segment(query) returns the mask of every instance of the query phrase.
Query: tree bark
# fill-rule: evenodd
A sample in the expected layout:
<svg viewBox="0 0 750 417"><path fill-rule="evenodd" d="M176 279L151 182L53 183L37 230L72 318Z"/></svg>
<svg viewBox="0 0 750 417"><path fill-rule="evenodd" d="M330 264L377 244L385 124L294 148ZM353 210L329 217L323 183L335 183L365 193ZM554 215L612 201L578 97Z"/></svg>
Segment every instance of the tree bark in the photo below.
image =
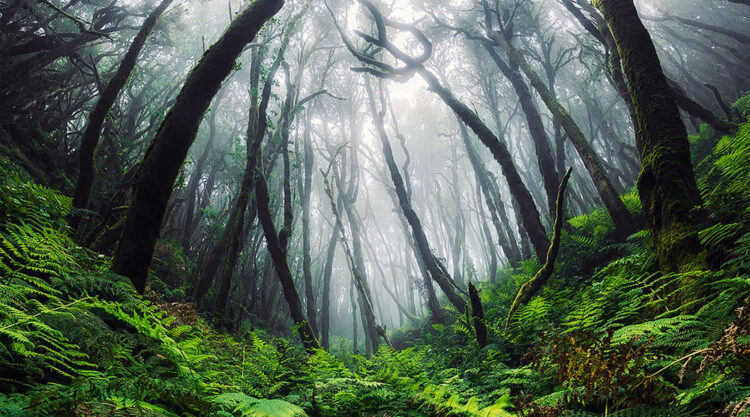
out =
<svg viewBox="0 0 750 417"><path fill-rule="evenodd" d="M693 172L686 130L671 92L649 33L643 25L632 0L596 0L595 4L602 12L616 42L638 118L641 146L642 167L638 182L638 188L644 210L649 219L661 269L666 272L686 270L700 252L699 240L692 229L701 216L698 208L702 203Z"/></svg>
<svg viewBox="0 0 750 417"><path fill-rule="evenodd" d="M89 201L90 194L96 172L95 155L101 133L106 117L128 79L136 63L138 56L157 21L173 0L162 0L156 8L151 12L142 25L130 46L113 77L102 91L100 97L91 113L78 151L79 155L79 176L74 189L72 205L73 209L70 219L70 226L76 230L81 220L81 214L75 210L87 209Z"/></svg>
<svg viewBox="0 0 750 417"><path fill-rule="evenodd" d="M530 66L518 50L504 39L501 34L496 32L492 39L497 43L505 47L511 57L513 56L553 115L561 124L570 141L576 149L592 179L600 196L612 219L617 233L620 239L624 239L637 231L634 219L618 195L599 158L574 120L567 111L551 93L543 81Z"/></svg>
<svg viewBox="0 0 750 417"><path fill-rule="evenodd" d="M283 6L284 0L257 0L251 4L235 19L217 42L206 51L203 57L189 75L173 106L162 123L141 164L121 236L120 243L113 262L113 271L130 278L138 292L144 292L155 245L172 188L199 126L203 115L211 100L220 87L221 83L234 67L235 60L262 27Z"/></svg>
<svg viewBox="0 0 750 417"><path fill-rule="evenodd" d="M488 343L486 325L484 319L484 313L483 308L479 294L474 284L469 282L468 286L472 309L472 316L476 339L480 349L485 347Z"/></svg>

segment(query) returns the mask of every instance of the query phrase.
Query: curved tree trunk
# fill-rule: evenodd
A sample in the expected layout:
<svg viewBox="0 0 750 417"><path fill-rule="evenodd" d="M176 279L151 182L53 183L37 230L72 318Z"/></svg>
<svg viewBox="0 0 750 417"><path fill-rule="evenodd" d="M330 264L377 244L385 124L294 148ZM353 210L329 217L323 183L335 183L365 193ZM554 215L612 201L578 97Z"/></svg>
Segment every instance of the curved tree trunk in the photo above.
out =
<svg viewBox="0 0 750 417"><path fill-rule="evenodd" d="M539 110L534 102L529 88L523 78L517 61L511 60L509 65L504 62L496 52L490 43L481 42L500 70L510 82L514 89L521 105L537 155L539 168L541 173L550 215L554 212L554 200L559 183L559 179L555 167L555 162L550 145Z"/></svg>
<svg viewBox="0 0 750 417"><path fill-rule="evenodd" d="M131 279L137 291L141 293L145 290L148 273L158 235L172 188L194 138L205 111L224 79L231 71L238 56L263 26L283 6L284 0L257 0L251 4L235 19L217 42L206 51L203 57L189 75L173 106L162 123L141 164L134 189L132 201L125 220L119 246L113 261L114 271Z"/></svg>
<svg viewBox="0 0 750 417"><path fill-rule="evenodd" d="M519 210L522 222L529 236L535 251L541 260L544 256L549 244L545 231L540 219L539 212L529 191L524 184L518 171L514 164L513 159L505 144L501 142L473 111L457 99L453 95L447 88L443 87L435 76L420 65L418 71L428 84L431 90L435 92L477 136L484 145L488 147L497 161L500 165L508 183L510 191L519 206Z"/></svg>
<svg viewBox="0 0 750 417"><path fill-rule="evenodd" d="M564 176L560 184L556 200L556 213L553 231L552 241L543 266L533 277L520 288L510 308L506 321L506 329L517 308L526 303L538 292L549 279L554 271L554 265L559 250L563 219L564 196L568 181L573 169L571 167Z"/></svg>
<svg viewBox="0 0 750 417"><path fill-rule="evenodd" d="M96 172L95 155L104 122L109 111L114 104L121 90L124 86L136 64L137 58L154 27L158 19L167 8L174 0L162 0L146 19L134 39L119 66L114 76L102 91L101 95L90 115L79 149L79 176L74 189L72 205L73 209L84 209L88 206L91 190ZM74 211L70 219L71 228L77 228L82 217Z"/></svg>

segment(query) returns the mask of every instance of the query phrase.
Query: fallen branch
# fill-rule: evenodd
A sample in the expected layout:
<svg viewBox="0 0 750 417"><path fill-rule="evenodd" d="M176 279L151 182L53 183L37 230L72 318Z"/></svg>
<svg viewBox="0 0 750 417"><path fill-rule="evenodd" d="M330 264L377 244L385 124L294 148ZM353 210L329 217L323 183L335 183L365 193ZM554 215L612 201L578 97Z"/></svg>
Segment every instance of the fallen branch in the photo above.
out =
<svg viewBox="0 0 750 417"><path fill-rule="evenodd" d="M573 168L569 168L562 180L558 189L556 204L556 216L553 231L552 241L547 252L545 263L535 276L521 287L509 311L505 327L507 328L514 313L520 306L527 303L542 287L550 278L554 270L554 265L558 252L563 219L563 208L564 192Z"/></svg>

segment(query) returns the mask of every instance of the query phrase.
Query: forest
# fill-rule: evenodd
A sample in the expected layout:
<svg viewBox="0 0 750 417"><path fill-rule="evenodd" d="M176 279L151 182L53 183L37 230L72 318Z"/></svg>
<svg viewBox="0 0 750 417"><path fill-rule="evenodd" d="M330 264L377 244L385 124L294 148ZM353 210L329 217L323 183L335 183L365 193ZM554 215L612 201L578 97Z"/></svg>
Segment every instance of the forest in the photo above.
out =
<svg viewBox="0 0 750 417"><path fill-rule="evenodd" d="M0 417L201 417L564 417L750 417L750 0L0 0Z"/></svg>

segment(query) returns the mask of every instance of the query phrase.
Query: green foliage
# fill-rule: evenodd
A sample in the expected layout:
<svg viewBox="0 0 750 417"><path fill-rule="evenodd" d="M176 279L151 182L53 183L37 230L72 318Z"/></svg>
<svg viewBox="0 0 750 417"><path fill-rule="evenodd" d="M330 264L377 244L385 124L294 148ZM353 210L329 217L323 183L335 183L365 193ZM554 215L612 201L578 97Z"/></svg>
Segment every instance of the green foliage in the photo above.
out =
<svg viewBox="0 0 750 417"><path fill-rule="evenodd" d="M32 184L22 171L11 166L0 187L0 415L189 416L480 416L709 416L720 410L741 410L750 394L749 379L750 220L750 125L743 125L735 135L720 138L708 128L692 139L700 160L695 169L709 220L697 233L712 268L668 275L659 272L648 230L636 233L623 242L612 241L614 228L604 207L569 220L555 272L548 284L527 304L518 309L507 329L504 322L516 292L541 266L533 259L499 271L497 283L480 285L490 344L480 350L467 316L451 310L446 324L422 323L392 336L395 348L383 345L372 356L351 355L351 345L342 339L340 348L307 355L295 338L288 340L257 329L225 334L198 317L193 305L183 301L180 289L191 266L176 243L163 242L157 250L154 281L157 292L146 299L134 293L127 279L107 272L107 258L77 246L70 238L66 220L71 200L51 189ZM621 197L631 212L640 214L638 194L634 189Z"/></svg>
<svg viewBox="0 0 750 417"><path fill-rule="evenodd" d="M306 417L307 415L302 408L282 400L267 400L254 398L241 393L225 393L217 396L211 401L224 411L230 412L234 415L245 417Z"/></svg>

